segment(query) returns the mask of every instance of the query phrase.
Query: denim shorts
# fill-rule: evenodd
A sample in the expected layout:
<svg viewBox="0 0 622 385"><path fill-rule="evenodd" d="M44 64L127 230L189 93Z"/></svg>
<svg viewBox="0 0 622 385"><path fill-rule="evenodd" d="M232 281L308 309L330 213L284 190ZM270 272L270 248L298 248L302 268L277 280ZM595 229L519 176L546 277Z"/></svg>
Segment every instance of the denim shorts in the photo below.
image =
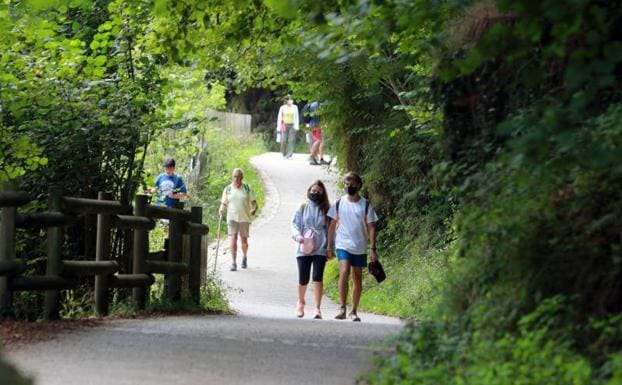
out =
<svg viewBox="0 0 622 385"><path fill-rule="evenodd" d="M336 249L336 254L339 261L347 260L350 261L351 266L356 267L361 267L363 268L367 266L367 255L365 254L358 255L349 253L345 250L341 249Z"/></svg>

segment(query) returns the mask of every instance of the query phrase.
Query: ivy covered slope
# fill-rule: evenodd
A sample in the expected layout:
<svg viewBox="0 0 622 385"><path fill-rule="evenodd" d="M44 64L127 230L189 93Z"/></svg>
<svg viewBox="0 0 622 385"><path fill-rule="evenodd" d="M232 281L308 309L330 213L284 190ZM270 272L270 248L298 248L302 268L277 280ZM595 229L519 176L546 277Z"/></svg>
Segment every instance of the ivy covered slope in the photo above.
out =
<svg viewBox="0 0 622 385"><path fill-rule="evenodd" d="M394 355L378 360L379 370L366 379L373 383L619 383L621 374L621 204L620 96L622 51L621 10L619 3L584 0L573 1L391 2L349 1L329 5L319 1L259 2L244 1L219 3L210 8L187 0L166 8L172 21L187 17L188 22L167 29L166 38L181 47L220 53L205 62L230 80L231 87L257 86L292 91L298 99L324 99L323 119L327 124L328 139L339 155L341 168L362 172L368 194L381 213L381 245L390 280L365 292L363 301L370 307L421 320L398 340ZM379 302L392 303L381 309Z"/></svg>

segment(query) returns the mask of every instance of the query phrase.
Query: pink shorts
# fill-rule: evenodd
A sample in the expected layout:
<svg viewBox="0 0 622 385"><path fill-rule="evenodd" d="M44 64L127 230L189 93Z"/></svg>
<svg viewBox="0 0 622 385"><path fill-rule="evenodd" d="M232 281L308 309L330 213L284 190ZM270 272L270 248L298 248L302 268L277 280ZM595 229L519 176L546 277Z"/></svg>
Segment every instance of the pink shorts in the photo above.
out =
<svg viewBox="0 0 622 385"><path fill-rule="evenodd" d="M313 139L314 142L320 140L321 140L321 128L319 127L314 127L312 131L312 135Z"/></svg>

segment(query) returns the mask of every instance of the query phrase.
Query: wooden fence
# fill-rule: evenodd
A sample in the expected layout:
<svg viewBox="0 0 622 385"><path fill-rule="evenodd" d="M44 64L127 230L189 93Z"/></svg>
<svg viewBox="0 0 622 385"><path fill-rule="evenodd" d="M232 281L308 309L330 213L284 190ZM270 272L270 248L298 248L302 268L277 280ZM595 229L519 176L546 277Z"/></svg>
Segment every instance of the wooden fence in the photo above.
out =
<svg viewBox="0 0 622 385"><path fill-rule="evenodd" d="M212 121L212 126L218 127L239 137L244 138L248 137L251 133L252 116L249 114L243 114L211 110L206 110L206 117Z"/></svg>
<svg viewBox="0 0 622 385"><path fill-rule="evenodd" d="M171 208L149 205L147 195L136 195L133 207L113 201L110 193L100 192L97 199L64 197L56 190L51 189L48 200L48 211L32 214L20 214L17 208L32 201L26 192L0 191L0 312L10 307L12 302L12 292L22 290L45 290L44 315L46 319L59 319L61 290L76 288L78 277L94 276L94 298L96 315L103 316L108 314L111 288L132 288L132 301L140 309L145 309L149 288L154 282L154 274L165 274L165 293L171 301L180 300L182 276L186 275L191 299L198 304L200 295L201 239L210 230L202 223L202 207L193 207L188 211L178 208ZM45 276L22 276L26 268L25 262L16 255L15 234L17 228L38 230L47 229L47 255ZM82 260L77 255L70 259L62 259L63 232L66 227L76 225L81 215L97 215L97 224L95 246L95 260ZM130 229L132 233L131 273L121 274L119 264L111 259L111 229ZM155 227L155 219L169 219L169 230L168 251L149 253L149 231ZM188 263L182 263L185 236L189 237Z"/></svg>

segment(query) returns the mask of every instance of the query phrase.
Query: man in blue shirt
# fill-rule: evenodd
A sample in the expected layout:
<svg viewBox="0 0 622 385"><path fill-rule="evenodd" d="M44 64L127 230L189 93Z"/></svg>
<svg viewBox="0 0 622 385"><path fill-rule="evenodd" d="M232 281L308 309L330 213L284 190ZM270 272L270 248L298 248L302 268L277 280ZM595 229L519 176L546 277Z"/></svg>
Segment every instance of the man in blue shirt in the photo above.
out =
<svg viewBox="0 0 622 385"><path fill-rule="evenodd" d="M175 173L175 160L172 158L168 158L164 163L165 172L160 174L155 181L155 186L152 191L157 192L158 196L156 203L158 205L164 205L167 207L174 207L176 202L187 196L187 190L182 177Z"/></svg>

